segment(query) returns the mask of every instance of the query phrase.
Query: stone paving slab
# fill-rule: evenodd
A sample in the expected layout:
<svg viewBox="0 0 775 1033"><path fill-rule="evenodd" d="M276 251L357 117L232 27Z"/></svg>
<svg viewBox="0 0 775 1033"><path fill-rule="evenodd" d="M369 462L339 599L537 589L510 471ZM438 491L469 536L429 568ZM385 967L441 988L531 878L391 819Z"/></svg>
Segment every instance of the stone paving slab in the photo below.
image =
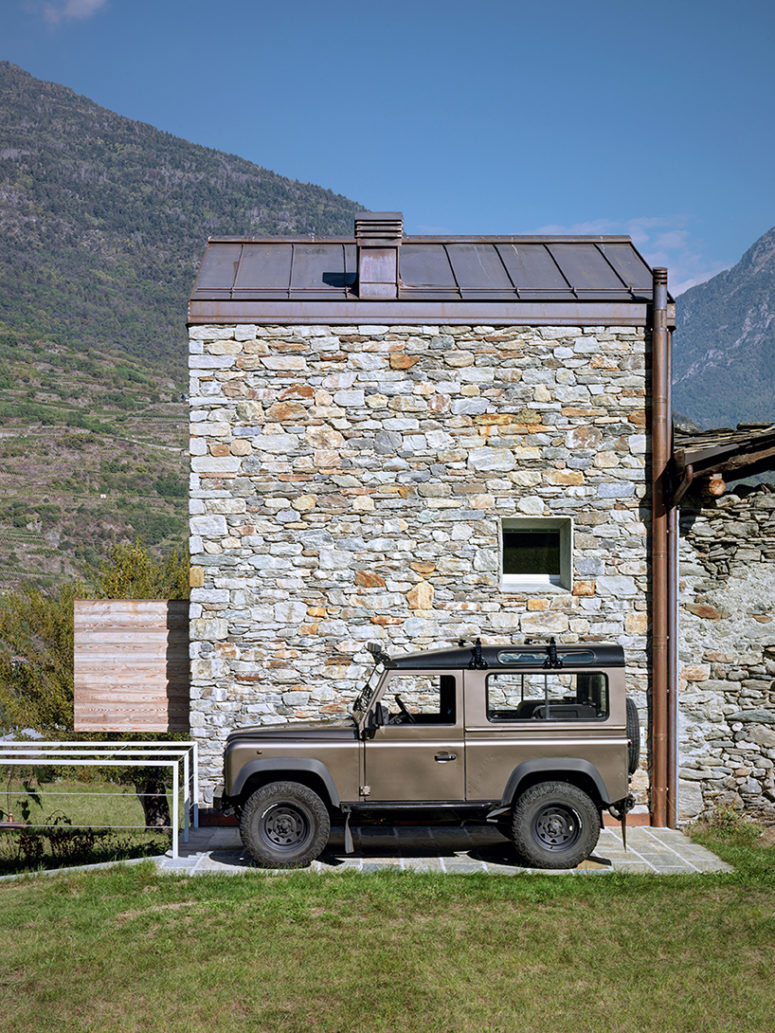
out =
<svg viewBox="0 0 775 1033"><path fill-rule="evenodd" d="M548 871L525 868L519 864L513 846L496 830L486 826L422 827L354 827L353 834L355 851L351 856L344 853L342 828L333 828L329 846L322 856L309 867L312 872L407 870L418 872L513 874L539 871L543 874L606 874L612 872L671 874L706 872L729 872L734 870L704 847L692 842L679 831L641 826L627 830L627 851L623 847L619 829L603 828L595 853L574 870ZM213 873L267 872L257 867L242 845L237 828L202 828L191 830L189 844L180 841L178 860L166 855L157 862L162 871L195 875Z"/></svg>

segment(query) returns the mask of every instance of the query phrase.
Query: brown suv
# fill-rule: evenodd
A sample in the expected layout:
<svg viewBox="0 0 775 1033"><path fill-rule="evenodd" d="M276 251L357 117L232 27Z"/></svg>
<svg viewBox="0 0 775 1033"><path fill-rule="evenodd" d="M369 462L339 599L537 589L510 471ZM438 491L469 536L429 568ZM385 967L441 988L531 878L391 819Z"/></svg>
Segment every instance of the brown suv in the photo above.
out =
<svg viewBox="0 0 775 1033"><path fill-rule="evenodd" d="M332 818L345 820L345 848L351 851L350 821L422 819L429 823L467 818L495 823L513 843L526 865L544 868L572 868L589 855L597 844L603 808L620 818L630 806L629 779L638 764L639 738L637 711L625 692L624 652L620 646L603 644L482 646L479 640L472 646L392 657L370 643L375 669L353 705L351 716L338 723L293 724L283 729L252 727L230 733L224 753L224 784L216 794L216 806L238 813L243 843L260 865L274 868L305 867L326 848Z"/></svg>

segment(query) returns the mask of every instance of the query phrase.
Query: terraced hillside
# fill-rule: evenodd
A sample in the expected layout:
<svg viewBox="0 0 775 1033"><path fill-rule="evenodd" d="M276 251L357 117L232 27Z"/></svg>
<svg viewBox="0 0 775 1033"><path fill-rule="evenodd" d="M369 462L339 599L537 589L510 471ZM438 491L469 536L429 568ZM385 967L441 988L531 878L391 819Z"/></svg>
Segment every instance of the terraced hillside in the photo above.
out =
<svg viewBox="0 0 775 1033"><path fill-rule="evenodd" d="M186 405L181 399L181 383L138 360L109 351L94 352L86 358L67 345L24 342L7 336L0 338L0 413L0 587L11 587L25 579L49 584L72 574L82 574L102 558L114 542L140 537L149 545L180 545L185 539L186 487Z"/></svg>
<svg viewBox="0 0 775 1033"><path fill-rule="evenodd" d="M342 234L351 232L356 203L321 187L292 181L235 156L202 147L111 112L59 85L40 81L7 62L0 62L0 537L0 590L27 578L49 583L86 570L118 539L141 537L147 546L184 543L187 469L182 452L186 430L186 356L185 305L208 235Z"/></svg>

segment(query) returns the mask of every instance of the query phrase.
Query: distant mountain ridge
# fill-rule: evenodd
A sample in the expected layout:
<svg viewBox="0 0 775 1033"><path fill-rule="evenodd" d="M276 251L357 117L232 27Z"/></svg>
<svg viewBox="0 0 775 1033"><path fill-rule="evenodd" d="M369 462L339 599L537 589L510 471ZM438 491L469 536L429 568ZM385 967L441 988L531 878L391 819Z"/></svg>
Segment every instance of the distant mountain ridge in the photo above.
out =
<svg viewBox="0 0 775 1033"><path fill-rule="evenodd" d="M734 267L687 291L677 298L677 323L674 341L674 406L683 414L704 427L734 426L742 422L775 422L775 230L774 226L753 244Z"/></svg>

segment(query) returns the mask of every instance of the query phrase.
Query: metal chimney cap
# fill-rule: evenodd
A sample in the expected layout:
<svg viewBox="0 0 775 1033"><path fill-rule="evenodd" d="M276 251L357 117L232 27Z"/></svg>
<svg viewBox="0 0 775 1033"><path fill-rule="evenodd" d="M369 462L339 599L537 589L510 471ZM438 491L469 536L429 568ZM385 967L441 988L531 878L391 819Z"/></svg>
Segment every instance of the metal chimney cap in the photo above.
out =
<svg viewBox="0 0 775 1033"><path fill-rule="evenodd" d="M364 212L356 214L354 222L356 242L376 246L395 245L400 244L403 234L403 216L401 212Z"/></svg>
<svg viewBox="0 0 775 1033"><path fill-rule="evenodd" d="M356 223L360 221L394 221L403 222L403 214L399 211L391 211L375 212L364 210L356 213L355 218Z"/></svg>

